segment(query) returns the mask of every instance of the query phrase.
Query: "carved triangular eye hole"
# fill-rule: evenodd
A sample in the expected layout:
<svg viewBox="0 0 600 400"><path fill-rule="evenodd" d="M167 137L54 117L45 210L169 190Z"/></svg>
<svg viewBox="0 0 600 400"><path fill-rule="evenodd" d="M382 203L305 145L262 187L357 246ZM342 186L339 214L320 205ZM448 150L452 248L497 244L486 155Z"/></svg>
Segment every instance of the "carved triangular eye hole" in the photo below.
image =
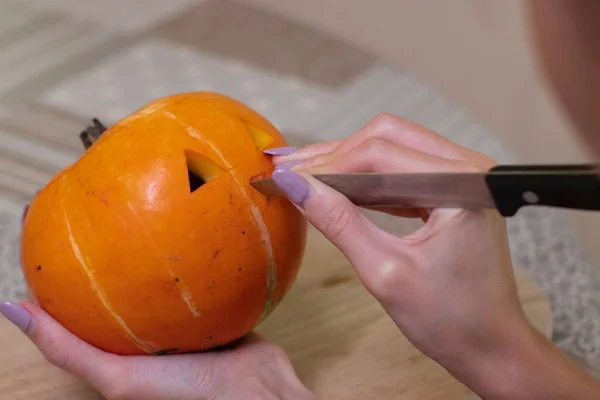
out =
<svg viewBox="0 0 600 400"><path fill-rule="evenodd" d="M224 172L223 168L205 156L192 150L185 150L185 155L188 175L189 187L191 193L197 190L205 184L218 176Z"/></svg>
<svg viewBox="0 0 600 400"><path fill-rule="evenodd" d="M265 131L257 126L246 120L241 119L242 123L245 125L251 136L253 140L258 151L261 151L269 145L275 141L273 137Z"/></svg>

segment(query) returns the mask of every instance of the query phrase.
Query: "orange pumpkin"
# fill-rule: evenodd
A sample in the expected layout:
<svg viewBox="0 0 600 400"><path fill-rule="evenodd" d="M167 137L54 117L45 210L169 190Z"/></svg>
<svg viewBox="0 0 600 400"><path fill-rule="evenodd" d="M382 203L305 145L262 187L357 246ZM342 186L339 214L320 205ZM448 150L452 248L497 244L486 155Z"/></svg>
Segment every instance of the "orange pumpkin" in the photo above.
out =
<svg viewBox="0 0 600 400"><path fill-rule="evenodd" d="M24 221L22 243L22 265L32 299L74 334L101 349L118 354L158 354L202 351L237 340L249 332L274 309L293 283L302 259L306 237L306 220L286 198L263 196L250 185L252 177L269 175L274 167L262 149L287 145L284 138L266 119L240 102L220 94L201 92L180 94L156 100L107 129L78 161L58 174L33 200Z"/></svg>

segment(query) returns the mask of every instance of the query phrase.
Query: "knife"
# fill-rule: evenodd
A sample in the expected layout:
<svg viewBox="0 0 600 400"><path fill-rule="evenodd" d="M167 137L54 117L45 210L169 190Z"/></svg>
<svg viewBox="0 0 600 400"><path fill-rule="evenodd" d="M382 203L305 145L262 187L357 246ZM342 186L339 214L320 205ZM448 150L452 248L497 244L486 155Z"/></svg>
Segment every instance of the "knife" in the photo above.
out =
<svg viewBox="0 0 600 400"><path fill-rule="evenodd" d="M364 173L318 174L312 175L318 180L343 194L357 206L394 208L398 207L419 208L442 208L495 209L505 217L514 216L523 206L539 206L596 211L600 210L600 183L598 166L591 164L576 164L572 165L499 165L486 172L478 173ZM270 177L251 181L254 188L266 195L285 196Z"/></svg>

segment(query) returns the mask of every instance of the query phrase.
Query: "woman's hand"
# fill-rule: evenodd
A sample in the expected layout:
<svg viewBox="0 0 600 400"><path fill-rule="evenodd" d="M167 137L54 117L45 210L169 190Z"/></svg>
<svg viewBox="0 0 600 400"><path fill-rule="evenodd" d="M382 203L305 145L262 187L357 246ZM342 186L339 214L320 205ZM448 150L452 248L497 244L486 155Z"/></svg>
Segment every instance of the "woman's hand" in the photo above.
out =
<svg viewBox="0 0 600 400"><path fill-rule="evenodd" d="M49 362L83 379L109 400L137 400L260 399L313 399L313 395L301 384L283 350L253 333L227 348L204 353L161 356L120 356L103 352L74 336L37 306L27 303L21 305L2 303L0 309L5 316L25 332Z"/></svg>
<svg viewBox="0 0 600 400"><path fill-rule="evenodd" d="M405 335L416 347L448 369L451 373L485 398L544 398L585 398L580 391L596 385L528 324L519 300L509 250L505 221L496 211L451 209L421 210L387 210L394 214L407 217L420 217L426 222L422 228L405 237L397 237L381 230L344 196L311 177L308 173L381 172L475 172L488 170L496 163L488 157L457 145L432 132L391 115L384 114L377 117L356 133L345 140L318 144L301 149L285 148L268 150L277 166L272 178L306 216L310 222L340 249L352 263L365 286L383 306ZM574 383L562 392L545 381L561 380ZM551 365L557 369L541 377L539 370L552 370Z"/></svg>

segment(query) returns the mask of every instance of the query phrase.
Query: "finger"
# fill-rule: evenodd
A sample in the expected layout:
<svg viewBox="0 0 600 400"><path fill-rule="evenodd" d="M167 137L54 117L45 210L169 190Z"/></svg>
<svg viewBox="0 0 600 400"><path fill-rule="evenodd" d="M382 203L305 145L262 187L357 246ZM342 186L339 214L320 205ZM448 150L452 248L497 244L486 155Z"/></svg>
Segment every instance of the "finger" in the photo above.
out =
<svg viewBox="0 0 600 400"><path fill-rule="evenodd" d="M357 147L363 142L373 138L385 140L396 145L408 148L439 157L457 160L467 160L483 168L488 169L495 165L494 160L487 156L459 145L428 129L390 114L383 113L377 116L354 134L336 145L331 151L317 153L324 156L328 153L330 157L335 158ZM306 163L315 165L312 160ZM301 154L296 157L300 158Z"/></svg>
<svg viewBox="0 0 600 400"><path fill-rule="evenodd" d="M287 150L282 155L279 149L269 149L264 153L273 155L272 162L277 166L292 161L303 160L322 154L328 153L334 150L341 142L341 139L336 141L324 142L314 144L301 148L296 149L293 151Z"/></svg>
<svg viewBox="0 0 600 400"><path fill-rule="evenodd" d="M486 166L492 161L486 156L480 153L459 145L437 133L417 124L388 113L382 113L370 121L348 140L338 146L335 151L342 153L355 146L359 143L370 138L378 138L387 140L397 145L409 148L441 157L459 160L471 160L482 163L482 166Z"/></svg>
<svg viewBox="0 0 600 400"><path fill-rule="evenodd" d="M425 222L428 214L425 210L417 208L408 208L386 207L364 207L364 208L375 211L382 212L387 214L405 218L420 218ZM278 164L277 167L280 169L292 168L301 164L301 160L293 160ZM325 151L327 150L327 146L319 146L318 149Z"/></svg>
<svg viewBox="0 0 600 400"><path fill-rule="evenodd" d="M290 170L281 170L277 169L273 174L274 181L288 197L301 211L310 223L338 248L339 248L350 261L357 266L376 262L375 258L383 240L388 240L387 233L381 230L371 221L353 204L343 195L306 174L301 175ZM366 253L365 249L370 249Z"/></svg>
<svg viewBox="0 0 600 400"><path fill-rule="evenodd" d="M94 387L99 388L104 387L114 381L115 377L119 376L117 357L104 352L88 344L71 333L40 308L30 303L24 303L20 305L12 304L8 306L4 302L2 311L9 307L12 318L7 316L14 323L18 325L29 338L38 348L42 354L50 363L75 375L82 378Z"/></svg>
<svg viewBox="0 0 600 400"><path fill-rule="evenodd" d="M428 172L473 172L482 169L468 161L449 159L394 144L379 138L369 138L356 147L345 153L337 155L333 153L314 157L295 167L294 170L311 174L322 173L365 173Z"/></svg>
<svg viewBox="0 0 600 400"><path fill-rule="evenodd" d="M318 230L344 254L356 271L359 278L369 292L381 302L391 297L390 282L395 283L402 281L407 265L411 264L409 252L403 240L379 228L343 195L309 175L295 172L291 170L276 170L273 176L275 181L303 213L312 225Z"/></svg>
<svg viewBox="0 0 600 400"><path fill-rule="evenodd" d="M423 222L427 222L429 218L431 211L427 210L423 208L419 208L389 207L365 207L363 208L403 218L420 218Z"/></svg>
<svg viewBox="0 0 600 400"><path fill-rule="evenodd" d="M352 150L334 159L328 156L322 157L316 157L293 169L311 174L318 173L367 173L376 172L380 173L391 172L440 172L453 171L470 172L480 170L477 166L464 161L451 160L392 144L388 141L377 138L370 138ZM420 208L368 207L370 209L405 218L420 218L424 223L428 221L431 211ZM318 163L320 159L330 163L309 167L304 164Z"/></svg>
<svg viewBox="0 0 600 400"><path fill-rule="evenodd" d="M391 114L383 113L373 119L346 140L320 143L290 152L286 151L284 155L274 157L273 160L276 165L298 160L302 160L309 165L317 165L312 161L304 161L319 156L337 157L357 147L363 142L371 138L386 140L394 144L445 158L460 160L469 160L482 168L488 169L496 165L495 161L486 155L456 144L435 132ZM274 151L277 156L277 149L270 149Z"/></svg>

